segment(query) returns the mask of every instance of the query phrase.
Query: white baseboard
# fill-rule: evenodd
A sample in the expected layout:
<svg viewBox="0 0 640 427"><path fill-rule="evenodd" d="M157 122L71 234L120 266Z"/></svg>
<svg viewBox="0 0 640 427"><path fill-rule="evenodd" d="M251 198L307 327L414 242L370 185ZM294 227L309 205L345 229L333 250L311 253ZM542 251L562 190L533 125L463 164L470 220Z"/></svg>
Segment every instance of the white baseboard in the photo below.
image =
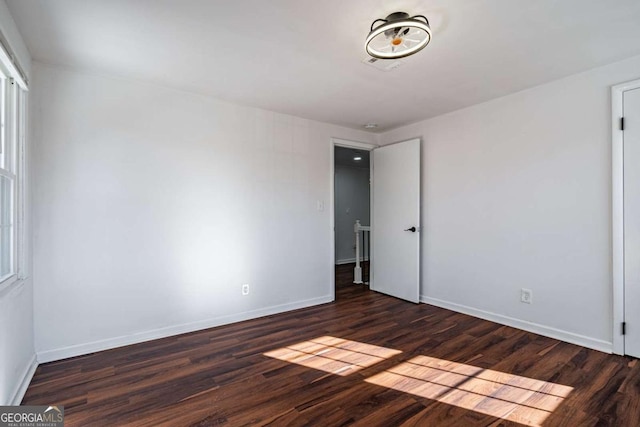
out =
<svg viewBox="0 0 640 427"><path fill-rule="evenodd" d="M607 353L613 353L613 348L612 342L604 341L535 323L522 320L490 312L463 305L421 295L420 298L421 302L472 316L530 332L589 348Z"/></svg>
<svg viewBox="0 0 640 427"><path fill-rule="evenodd" d="M217 317L195 322L161 328L92 342L55 349L37 352L37 359L39 363L44 363L68 358L129 345L210 328L294 310L331 302L335 299L329 295L322 297L269 307L237 314Z"/></svg>
<svg viewBox="0 0 640 427"><path fill-rule="evenodd" d="M33 377L38 366L38 365L35 353L30 360L23 373L21 377L21 380L11 398L8 404L14 406L20 405L28 387Z"/></svg>

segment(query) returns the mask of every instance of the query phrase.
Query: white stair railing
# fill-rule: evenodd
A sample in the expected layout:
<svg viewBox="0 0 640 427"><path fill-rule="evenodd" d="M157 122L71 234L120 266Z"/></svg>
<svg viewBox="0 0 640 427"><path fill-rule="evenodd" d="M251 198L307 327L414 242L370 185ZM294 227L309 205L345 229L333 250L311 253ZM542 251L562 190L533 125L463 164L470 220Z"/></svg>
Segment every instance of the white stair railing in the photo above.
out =
<svg viewBox="0 0 640 427"><path fill-rule="evenodd" d="M357 219L354 225L355 241L355 250L356 252L355 257L356 261L356 265L354 269L354 284L361 284L363 283L368 284L368 282L362 282L362 270L360 262L363 261L368 261L368 257L361 257L361 247L360 243L362 234L362 245L364 250L366 242L366 253L369 253L370 243L370 226L362 226ZM365 231L369 238L365 240Z"/></svg>

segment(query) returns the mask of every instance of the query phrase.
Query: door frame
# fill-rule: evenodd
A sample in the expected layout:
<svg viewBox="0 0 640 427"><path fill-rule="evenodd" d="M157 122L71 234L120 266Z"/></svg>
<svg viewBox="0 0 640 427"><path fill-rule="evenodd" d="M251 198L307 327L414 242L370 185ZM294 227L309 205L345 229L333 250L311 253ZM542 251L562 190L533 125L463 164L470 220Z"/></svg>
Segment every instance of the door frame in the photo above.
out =
<svg viewBox="0 0 640 427"><path fill-rule="evenodd" d="M623 92L640 88L640 79L613 86L611 90L612 110L611 125L612 133L612 274L613 329L612 352L621 355L625 354L625 341L621 325L625 321L624 288L624 151L623 147L624 139L623 132L620 128L620 120L623 116Z"/></svg>
<svg viewBox="0 0 640 427"><path fill-rule="evenodd" d="M331 244L330 246L331 268L330 293L332 300L335 300L335 245L335 190L335 146L371 152L374 149L379 147L379 145L348 140L332 137L330 140L330 196L329 201ZM371 178L374 166L372 156L370 156L370 207L373 201L372 195L373 182L371 182ZM371 270L369 270L370 274L369 281L370 287L374 278L371 275ZM370 225L373 226L372 222Z"/></svg>

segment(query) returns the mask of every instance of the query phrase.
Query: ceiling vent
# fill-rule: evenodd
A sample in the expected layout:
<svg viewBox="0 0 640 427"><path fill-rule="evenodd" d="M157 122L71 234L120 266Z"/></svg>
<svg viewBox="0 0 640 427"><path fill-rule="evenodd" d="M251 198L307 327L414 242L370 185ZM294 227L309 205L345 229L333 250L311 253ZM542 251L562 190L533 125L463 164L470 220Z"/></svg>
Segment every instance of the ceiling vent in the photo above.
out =
<svg viewBox="0 0 640 427"><path fill-rule="evenodd" d="M398 68L406 62L399 59L380 59L369 56L362 60L362 64L363 63L377 69L381 71L388 72Z"/></svg>

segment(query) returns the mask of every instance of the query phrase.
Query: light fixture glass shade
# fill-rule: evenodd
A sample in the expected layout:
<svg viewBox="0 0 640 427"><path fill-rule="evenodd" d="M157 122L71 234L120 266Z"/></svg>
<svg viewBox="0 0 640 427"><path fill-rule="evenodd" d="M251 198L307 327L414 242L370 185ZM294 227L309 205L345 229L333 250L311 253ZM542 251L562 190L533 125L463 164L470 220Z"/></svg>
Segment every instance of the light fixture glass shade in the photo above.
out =
<svg viewBox="0 0 640 427"><path fill-rule="evenodd" d="M390 15L385 19L378 19L372 23L371 31L366 39L365 46L367 52L370 56L381 59L390 59L406 57L415 53L421 50L430 42L432 33L427 18L421 15L410 17L407 13L401 12L397 12ZM374 28L377 22L383 22L378 26Z"/></svg>

